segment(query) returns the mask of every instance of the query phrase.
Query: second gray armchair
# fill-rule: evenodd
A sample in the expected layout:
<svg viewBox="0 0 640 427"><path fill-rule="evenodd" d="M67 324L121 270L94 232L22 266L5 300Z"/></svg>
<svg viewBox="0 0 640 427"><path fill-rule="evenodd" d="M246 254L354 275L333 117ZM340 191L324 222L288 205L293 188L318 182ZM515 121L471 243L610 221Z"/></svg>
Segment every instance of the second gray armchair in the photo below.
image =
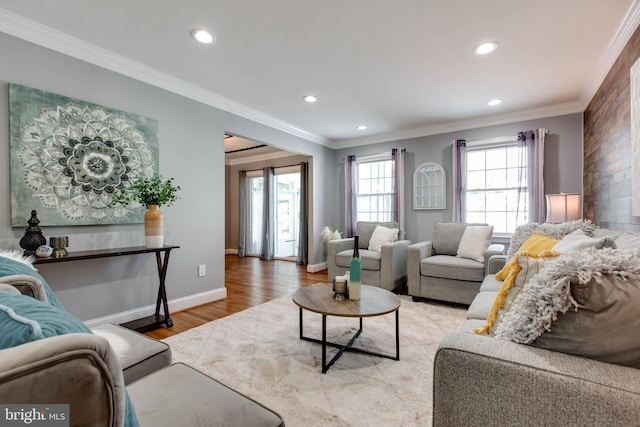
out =
<svg viewBox="0 0 640 427"><path fill-rule="evenodd" d="M359 251L362 263L362 284L375 286L389 290L393 290L405 284L407 276L407 248L411 242L407 240L397 240L382 244L379 251L369 249L370 241L377 225L387 228L398 228L398 224L394 222L357 222L356 227L356 233L359 237ZM336 276L344 275L350 267L350 262L353 254L354 238L347 238L327 242L327 260L329 281L333 281Z"/></svg>
<svg viewBox="0 0 640 427"><path fill-rule="evenodd" d="M421 298L432 299L469 305L477 293L484 278L488 274L490 267L490 260L492 256L502 254L505 246L497 244L490 245L492 227L482 224L445 223L435 222L432 240L413 244L408 247L408 292L414 299ZM465 232L469 226L474 226L472 230L465 236Z"/></svg>

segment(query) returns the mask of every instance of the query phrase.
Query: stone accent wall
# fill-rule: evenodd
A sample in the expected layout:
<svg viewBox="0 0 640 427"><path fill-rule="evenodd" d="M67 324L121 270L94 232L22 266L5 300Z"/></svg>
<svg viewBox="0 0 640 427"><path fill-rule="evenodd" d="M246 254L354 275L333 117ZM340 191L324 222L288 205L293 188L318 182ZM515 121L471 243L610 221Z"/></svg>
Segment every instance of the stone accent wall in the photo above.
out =
<svg viewBox="0 0 640 427"><path fill-rule="evenodd" d="M631 141L630 118L630 68L640 56L640 27L631 38L621 53L584 113L584 166L583 173L584 217L603 227L621 230L640 231L640 217L631 216Z"/></svg>

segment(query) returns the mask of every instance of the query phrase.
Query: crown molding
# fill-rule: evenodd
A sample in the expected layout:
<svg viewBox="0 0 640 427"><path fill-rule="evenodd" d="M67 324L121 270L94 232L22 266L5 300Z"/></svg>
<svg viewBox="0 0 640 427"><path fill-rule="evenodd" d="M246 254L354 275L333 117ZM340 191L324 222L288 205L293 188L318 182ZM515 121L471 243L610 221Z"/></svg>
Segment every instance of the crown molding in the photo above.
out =
<svg viewBox="0 0 640 427"><path fill-rule="evenodd" d="M267 126L321 145L328 146L330 140L299 128L244 105L199 87L107 50L99 47L0 8L0 31L10 35L100 67L194 100Z"/></svg>
<svg viewBox="0 0 640 427"><path fill-rule="evenodd" d="M600 59L579 100L575 102L470 120L464 120L361 138L338 141L332 141L319 135L304 130L244 105L119 55L0 8L0 31L21 39L171 92L301 138L330 148L337 149L408 139L476 128L575 113L584 111L622 50L640 23L640 0L633 0L604 54Z"/></svg>
<svg viewBox="0 0 640 427"><path fill-rule="evenodd" d="M282 158L287 157L298 156L298 154L290 152L283 151L279 152L276 152L258 155L244 157L236 159L229 159L225 161L225 165L234 166L249 163L258 162L262 162L274 159Z"/></svg>
<svg viewBox="0 0 640 427"><path fill-rule="evenodd" d="M609 43L604 53L598 62L585 87L579 101L584 112L622 51L640 24L640 0L633 0L626 13Z"/></svg>
<svg viewBox="0 0 640 427"><path fill-rule="evenodd" d="M430 126L422 127L410 130L341 141L332 143L331 148L336 149L340 149L372 144L396 141L465 130L530 120L534 120L549 117L578 113L583 111L581 104L577 102L568 103L516 112L469 120L458 121Z"/></svg>

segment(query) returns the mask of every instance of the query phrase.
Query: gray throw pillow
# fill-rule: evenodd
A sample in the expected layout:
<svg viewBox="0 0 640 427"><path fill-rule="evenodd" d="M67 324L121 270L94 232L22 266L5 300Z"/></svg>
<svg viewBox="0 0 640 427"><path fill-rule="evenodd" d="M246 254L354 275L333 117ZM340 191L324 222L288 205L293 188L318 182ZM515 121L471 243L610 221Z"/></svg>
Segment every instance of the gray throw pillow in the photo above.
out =
<svg viewBox="0 0 640 427"><path fill-rule="evenodd" d="M623 249L631 249L640 248L640 234L631 232L624 232L615 237L616 248Z"/></svg>
<svg viewBox="0 0 640 427"><path fill-rule="evenodd" d="M456 256L457 254L459 245L466 228L468 225L481 226L486 226L489 224L483 223L453 223L435 222L432 240L433 255L449 255Z"/></svg>
<svg viewBox="0 0 640 427"><path fill-rule="evenodd" d="M497 338L594 359L605 362L640 368L640 317L637 312L640 305L640 250L623 250L590 248L585 250L562 254L548 263L524 285L519 295L496 328L495 334Z"/></svg>
<svg viewBox="0 0 640 427"><path fill-rule="evenodd" d="M578 309L560 313L551 326L551 330L544 333L533 342L533 346L576 355L614 364L640 368L640 318L638 310L640 306L640 277L631 275L624 278L618 275L605 274L598 278L592 278L589 282L582 284L571 281L571 294L579 305Z"/></svg>
<svg viewBox="0 0 640 427"><path fill-rule="evenodd" d="M456 256L460 241L463 235L467 225L463 223L451 223L435 222L434 227L432 241L433 255L447 255Z"/></svg>

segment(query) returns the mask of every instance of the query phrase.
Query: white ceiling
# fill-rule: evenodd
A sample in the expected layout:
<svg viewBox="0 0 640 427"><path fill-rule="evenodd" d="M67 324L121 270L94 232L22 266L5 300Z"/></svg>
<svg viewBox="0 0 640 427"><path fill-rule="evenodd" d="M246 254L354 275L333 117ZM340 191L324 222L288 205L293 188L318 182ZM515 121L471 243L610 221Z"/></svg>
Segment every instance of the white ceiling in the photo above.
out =
<svg viewBox="0 0 640 427"><path fill-rule="evenodd" d="M335 148L425 135L507 122L583 111L616 57L640 21L640 0L312 0L178 0L111 0L107 1L49 0L0 0L0 31L48 47L305 138ZM218 38L214 45L199 45L189 35L194 28L207 28ZM499 47L495 53L482 57L474 55L471 50L483 41L498 41ZM302 96L313 93L319 100L314 104L303 103ZM487 107L486 102L495 97L505 101L497 107ZM369 126L364 132L355 129L360 123Z"/></svg>

